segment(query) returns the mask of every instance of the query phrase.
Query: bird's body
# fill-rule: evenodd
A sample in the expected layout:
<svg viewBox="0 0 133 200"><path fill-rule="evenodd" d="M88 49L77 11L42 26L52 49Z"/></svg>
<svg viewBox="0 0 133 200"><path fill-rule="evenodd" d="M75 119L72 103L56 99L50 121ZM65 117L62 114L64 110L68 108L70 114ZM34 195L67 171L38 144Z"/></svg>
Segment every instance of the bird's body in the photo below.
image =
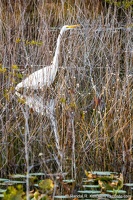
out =
<svg viewBox="0 0 133 200"><path fill-rule="evenodd" d="M44 86L49 87L53 82L55 78L58 68L58 61L60 50L60 45L63 33L68 30L73 29L79 27L79 25L66 25L64 26L63 26L58 37L57 42L55 53L53 60L52 65L44 67L41 69L36 71L30 75L24 80L21 81L23 82L18 83L15 89L16 89L18 92L20 88L24 88L37 89L44 87Z"/></svg>

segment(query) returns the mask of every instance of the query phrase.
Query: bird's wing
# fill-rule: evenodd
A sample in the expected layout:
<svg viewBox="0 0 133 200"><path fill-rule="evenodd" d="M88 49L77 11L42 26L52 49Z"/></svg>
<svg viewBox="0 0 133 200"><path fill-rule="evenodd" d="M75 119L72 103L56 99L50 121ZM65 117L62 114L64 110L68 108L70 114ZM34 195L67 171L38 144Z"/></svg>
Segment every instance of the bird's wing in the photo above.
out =
<svg viewBox="0 0 133 200"><path fill-rule="evenodd" d="M49 87L53 82L57 71L54 67L53 65L49 66L48 66L36 71L28 76L28 77L18 84L17 85L15 89L18 91L19 89L24 87L25 89L25 87L35 89L41 88L45 86Z"/></svg>

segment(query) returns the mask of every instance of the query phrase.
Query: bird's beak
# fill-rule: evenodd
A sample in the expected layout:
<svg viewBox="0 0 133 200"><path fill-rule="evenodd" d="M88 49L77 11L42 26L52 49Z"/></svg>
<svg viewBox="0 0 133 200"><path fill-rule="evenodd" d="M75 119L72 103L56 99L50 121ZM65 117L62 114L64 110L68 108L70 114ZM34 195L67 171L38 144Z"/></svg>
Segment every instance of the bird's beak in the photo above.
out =
<svg viewBox="0 0 133 200"><path fill-rule="evenodd" d="M80 27L80 24L76 24L78 25L68 25L67 28L71 29L75 28Z"/></svg>

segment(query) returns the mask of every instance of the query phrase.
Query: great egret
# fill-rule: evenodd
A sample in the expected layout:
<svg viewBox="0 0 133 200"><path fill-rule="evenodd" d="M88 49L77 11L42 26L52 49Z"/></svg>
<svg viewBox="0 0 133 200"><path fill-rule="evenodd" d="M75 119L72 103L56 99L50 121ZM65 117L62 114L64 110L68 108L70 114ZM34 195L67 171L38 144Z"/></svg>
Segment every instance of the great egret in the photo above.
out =
<svg viewBox="0 0 133 200"><path fill-rule="evenodd" d="M27 78L18 84L16 84L18 85L14 88L18 91L20 88L25 87L33 89L43 88L41 87L45 86L49 87L53 82L55 78L58 68L58 59L60 51L60 44L62 37L62 36L65 31L79 27L81 26L78 24L76 25L67 25L63 26L58 37L57 42L55 53L53 60L52 65L48 66L36 71L28 76Z"/></svg>
<svg viewBox="0 0 133 200"><path fill-rule="evenodd" d="M63 26L58 37L56 47L55 54L53 60L52 65L45 67L31 74L24 80L18 84L17 85L15 88L16 92L15 93L19 98L24 99L24 103L34 110L35 112L40 113L43 115L46 111L47 116L49 116L51 122L51 126L53 130L55 136L56 146L58 152L58 156L54 155L56 159L56 161L61 171L62 171L62 158L63 156L60 145L60 139L57 127L57 122L54 111L55 111L55 100L53 99L45 100L41 95L39 96L33 93L33 96L25 94L22 94L22 96L19 92L19 89L23 88L27 88L35 90L37 90L44 87L49 87L53 82L55 78L58 68L58 61L60 50L60 45L63 33L68 30L80 27L80 25L76 24L78 25L67 25Z"/></svg>

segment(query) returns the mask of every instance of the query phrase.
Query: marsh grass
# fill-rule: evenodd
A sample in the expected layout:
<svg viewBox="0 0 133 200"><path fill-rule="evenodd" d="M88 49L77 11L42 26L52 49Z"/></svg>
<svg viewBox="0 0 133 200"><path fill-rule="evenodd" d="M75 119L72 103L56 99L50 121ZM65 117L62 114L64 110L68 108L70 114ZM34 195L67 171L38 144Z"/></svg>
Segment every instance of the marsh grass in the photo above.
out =
<svg viewBox="0 0 133 200"><path fill-rule="evenodd" d="M18 173L26 171L25 156L25 122L22 108L28 110L29 117L28 121L29 137L27 142L29 154L29 164L31 171L44 171L47 173L53 173L59 171L57 159L61 162L63 172L68 172L68 176L80 180L84 173L84 169L91 170L127 171L132 173L133 111L133 72L132 68L133 62L132 19L132 8L125 9L121 8L121 16L117 6L112 6L108 4L108 9L101 4L92 5L91 0L88 4L82 1L61 3L59 2L44 3L44 1L26 3L17 1L6 4L1 0L0 9L1 14L0 21L0 83L0 105L1 109L0 122L1 122L0 129L0 162L1 176L5 177L10 173ZM51 90L47 93L47 102L53 95L56 103L55 108L55 119L58 125L58 130L60 142L60 149L63 153L63 157L60 159L55 143L55 138L52 130L50 120L46 114L41 115L26 107L24 103L16 97L14 89L16 84L33 72L41 68L46 65L50 65L52 60L60 27L65 24L76 24L81 23L81 29L75 30L68 33L64 34L61 46L60 65L57 78ZM14 69L13 65L18 66ZM46 96L44 91L42 95Z"/></svg>

